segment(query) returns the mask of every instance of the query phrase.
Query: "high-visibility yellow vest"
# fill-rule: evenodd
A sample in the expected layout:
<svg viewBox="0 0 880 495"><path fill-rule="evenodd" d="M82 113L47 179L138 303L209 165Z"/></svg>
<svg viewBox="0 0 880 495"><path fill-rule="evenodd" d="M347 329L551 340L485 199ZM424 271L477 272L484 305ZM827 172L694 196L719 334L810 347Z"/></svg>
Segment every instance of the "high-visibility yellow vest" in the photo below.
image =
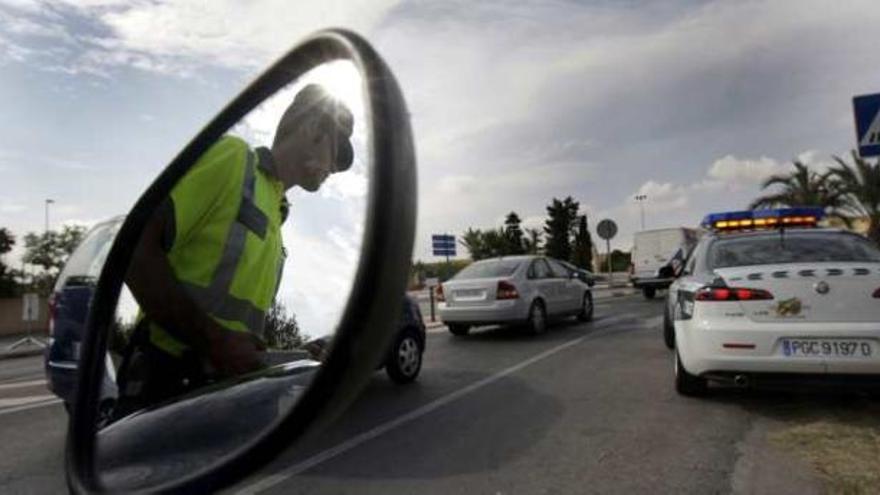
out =
<svg viewBox="0 0 880 495"><path fill-rule="evenodd" d="M261 338L266 314L275 298L284 262L284 253L280 227L282 222L280 208L285 192L283 185L276 177L270 151L264 147L253 151L241 138L226 136L204 153L189 172L175 185L170 195L170 206L174 211L166 213L165 247L170 264L178 281L201 308L219 324L230 331L251 332ZM189 347L152 321L150 327L150 342L176 357Z"/></svg>

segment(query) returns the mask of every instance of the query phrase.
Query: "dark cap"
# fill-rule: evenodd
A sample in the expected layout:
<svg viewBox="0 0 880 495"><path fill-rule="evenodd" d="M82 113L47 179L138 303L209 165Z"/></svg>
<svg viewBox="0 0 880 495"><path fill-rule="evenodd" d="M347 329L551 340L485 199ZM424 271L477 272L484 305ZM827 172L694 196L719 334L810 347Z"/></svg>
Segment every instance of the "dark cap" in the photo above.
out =
<svg viewBox="0 0 880 495"><path fill-rule="evenodd" d="M291 107L302 108L306 114L315 112L319 121L319 128L330 136L334 144L334 172L341 172L349 169L353 162L353 149L350 140L353 130L353 114L344 103L330 94L322 87L316 84L309 84L297 94Z"/></svg>

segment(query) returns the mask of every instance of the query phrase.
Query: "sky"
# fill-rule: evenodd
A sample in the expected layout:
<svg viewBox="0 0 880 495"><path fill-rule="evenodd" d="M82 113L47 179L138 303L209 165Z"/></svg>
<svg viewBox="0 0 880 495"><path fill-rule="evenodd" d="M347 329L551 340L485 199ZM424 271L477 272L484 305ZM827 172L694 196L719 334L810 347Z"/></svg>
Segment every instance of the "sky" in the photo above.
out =
<svg viewBox="0 0 880 495"><path fill-rule="evenodd" d="M373 44L398 78L411 113L418 160L418 227L414 258L431 261L430 234L500 226L508 211L516 211L528 227L541 227L551 198L574 197L594 228L603 217L613 219L620 228L612 246L628 250L641 218L634 195L644 194L646 228L696 225L707 212L744 208L760 191L760 183L770 175L787 172L795 158L822 170L834 155L846 156L855 144L851 100L854 95L880 92L875 34L880 14L873 1L679 1L402 2L386 0L291 2L281 0L233 1L0 0L0 224L19 236L44 229L44 200L51 197L50 224L90 223L125 212L179 149L248 82L309 33L324 27L345 27L360 33ZM311 233L328 241L330 229ZM14 264L20 250L6 257Z"/></svg>

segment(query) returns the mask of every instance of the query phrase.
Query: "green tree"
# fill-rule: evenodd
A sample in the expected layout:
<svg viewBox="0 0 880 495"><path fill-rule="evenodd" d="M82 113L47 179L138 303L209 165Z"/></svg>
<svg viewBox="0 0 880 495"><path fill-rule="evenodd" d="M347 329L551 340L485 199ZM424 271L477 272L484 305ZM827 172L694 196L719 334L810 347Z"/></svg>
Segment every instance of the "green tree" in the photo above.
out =
<svg viewBox="0 0 880 495"><path fill-rule="evenodd" d="M528 228L525 232L526 236L523 241L524 249L524 253L536 255L541 253L542 249L542 234L540 230L532 228Z"/></svg>
<svg viewBox="0 0 880 495"><path fill-rule="evenodd" d="M588 270L592 270L592 254L593 246L590 232L588 228L586 215L581 215L579 218L577 233L575 234L574 251L571 262L577 266Z"/></svg>
<svg viewBox="0 0 880 495"><path fill-rule="evenodd" d="M833 156L839 167L830 169L830 175L837 184L837 189L842 193L850 211L856 215L866 217L868 221L868 229L867 236L876 243L880 244L880 163L871 164L861 158L853 150L852 155L854 164L850 166L839 157Z"/></svg>
<svg viewBox="0 0 880 495"><path fill-rule="evenodd" d="M545 223L544 230L546 235L544 251L546 255L563 260L570 260L572 255L572 236L576 227L576 223L579 204L569 196L561 201L555 197L547 208L548 218Z"/></svg>
<svg viewBox="0 0 880 495"><path fill-rule="evenodd" d="M2 256L10 252L15 243L15 237L7 228L0 228L0 297L14 297L18 291L18 285L15 279L15 272L8 267L3 260Z"/></svg>
<svg viewBox="0 0 880 495"><path fill-rule="evenodd" d="M289 315L283 303L276 301L271 306L265 317L264 338L267 348L281 350L289 350L302 347L310 338L301 332L295 317L291 312Z"/></svg>
<svg viewBox="0 0 880 495"><path fill-rule="evenodd" d="M507 245L506 254L513 255L524 254L525 250L523 232L521 228L521 219L515 212L511 211L506 217L504 227L505 236L507 241Z"/></svg>
<svg viewBox="0 0 880 495"><path fill-rule="evenodd" d="M849 207L846 195L838 186L838 182L831 177L831 172L820 174L810 169L800 161L796 160L793 163L795 170L789 174L771 176L762 185L762 189L778 186L778 191L756 199L750 204L750 209L756 209L780 207L811 206L817 206L825 208L828 215L839 218L849 225L850 219L846 212Z"/></svg>
<svg viewBox="0 0 880 495"><path fill-rule="evenodd" d="M25 234L25 252L23 258L24 262L42 268L42 273L36 274L29 290L34 290L44 295L48 295L66 261L82 240L86 231L83 226L63 226L60 232L50 230L42 234L31 233Z"/></svg>
<svg viewBox="0 0 880 495"><path fill-rule="evenodd" d="M477 261L488 257L486 253L487 251L484 242L482 231L478 229L468 228L462 236L460 243L467 249L472 260Z"/></svg>

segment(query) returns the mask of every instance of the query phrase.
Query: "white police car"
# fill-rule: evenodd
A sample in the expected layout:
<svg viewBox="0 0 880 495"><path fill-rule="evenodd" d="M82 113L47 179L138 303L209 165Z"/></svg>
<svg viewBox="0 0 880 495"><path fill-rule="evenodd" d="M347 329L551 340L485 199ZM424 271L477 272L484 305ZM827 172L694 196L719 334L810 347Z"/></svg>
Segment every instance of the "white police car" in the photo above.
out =
<svg viewBox="0 0 880 495"><path fill-rule="evenodd" d="M832 382L837 379L847 382L872 381L880 374L880 249L864 237L841 230L816 227L823 216L822 208L788 208L707 215L702 225L711 232L700 241L668 292L664 325L665 344L675 349L675 382L677 391L684 395L702 395L711 381L744 387L753 384L785 384L812 380Z"/></svg>

